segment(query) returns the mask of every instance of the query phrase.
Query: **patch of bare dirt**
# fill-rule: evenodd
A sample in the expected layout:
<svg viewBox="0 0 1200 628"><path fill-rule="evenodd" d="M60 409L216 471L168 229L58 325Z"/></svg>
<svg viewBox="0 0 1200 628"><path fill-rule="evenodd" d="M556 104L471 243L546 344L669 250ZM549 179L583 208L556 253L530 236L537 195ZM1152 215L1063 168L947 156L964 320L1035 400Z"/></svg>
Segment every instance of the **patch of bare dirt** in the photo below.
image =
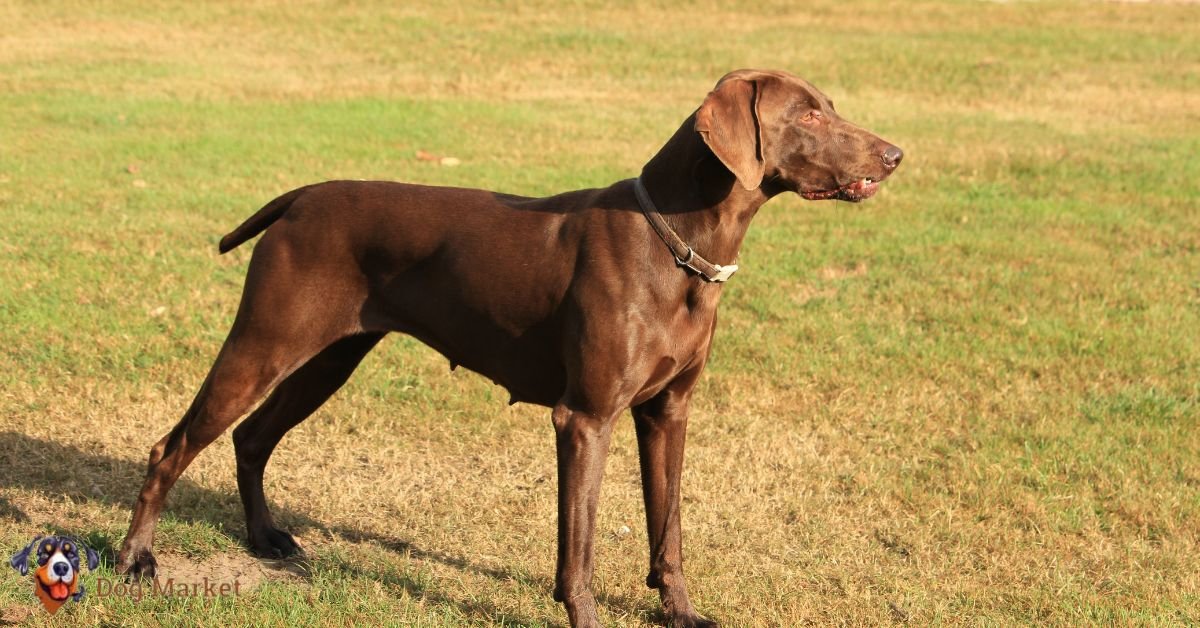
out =
<svg viewBox="0 0 1200 628"><path fill-rule="evenodd" d="M0 626L12 625L16 625L29 619L35 613L35 609L30 606L25 606L13 605L0 610Z"/></svg>
<svg viewBox="0 0 1200 628"><path fill-rule="evenodd" d="M165 579L173 580L174 585L188 585L212 583L219 587L223 584L236 585L238 594L243 594L253 590L265 582L283 580L298 582L304 581L304 572L300 563L288 560L270 560L260 559L243 552L228 552L214 555L200 561L182 555L166 553L157 555L161 585L165 586Z"/></svg>
<svg viewBox="0 0 1200 628"><path fill-rule="evenodd" d="M820 278L826 280L837 280L855 277L863 276L867 274L867 265L862 262L858 262L852 265L824 267L817 272Z"/></svg>

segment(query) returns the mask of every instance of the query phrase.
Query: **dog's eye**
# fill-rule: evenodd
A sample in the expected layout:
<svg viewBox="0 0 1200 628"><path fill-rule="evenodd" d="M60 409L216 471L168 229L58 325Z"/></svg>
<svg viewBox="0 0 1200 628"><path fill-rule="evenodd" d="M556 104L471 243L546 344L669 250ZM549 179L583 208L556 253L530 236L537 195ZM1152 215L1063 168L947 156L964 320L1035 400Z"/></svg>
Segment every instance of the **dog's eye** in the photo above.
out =
<svg viewBox="0 0 1200 628"><path fill-rule="evenodd" d="M819 122L824 115L818 110L811 110L801 117L801 121L808 124Z"/></svg>

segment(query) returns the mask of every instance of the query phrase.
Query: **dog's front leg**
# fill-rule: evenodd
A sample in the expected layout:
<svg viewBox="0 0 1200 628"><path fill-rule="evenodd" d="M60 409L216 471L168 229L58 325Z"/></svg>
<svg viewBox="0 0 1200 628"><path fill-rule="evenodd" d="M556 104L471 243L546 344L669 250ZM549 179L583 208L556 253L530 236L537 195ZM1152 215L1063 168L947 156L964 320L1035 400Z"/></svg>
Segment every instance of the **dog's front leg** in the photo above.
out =
<svg viewBox="0 0 1200 628"><path fill-rule="evenodd" d="M657 588L670 626L717 626L714 622L703 617L696 612L689 599L683 574L680 504L680 481L683 463L689 398L694 377L685 377L647 402L633 408L638 441L650 554L650 569L646 582L648 587Z"/></svg>
<svg viewBox="0 0 1200 628"><path fill-rule="evenodd" d="M558 473L558 553L554 599L565 605L572 627L600 626L591 584L593 572L593 540L599 492L616 412L600 414L573 409L566 403L560 403L553 411L552 418L556 432Z"/></svg>

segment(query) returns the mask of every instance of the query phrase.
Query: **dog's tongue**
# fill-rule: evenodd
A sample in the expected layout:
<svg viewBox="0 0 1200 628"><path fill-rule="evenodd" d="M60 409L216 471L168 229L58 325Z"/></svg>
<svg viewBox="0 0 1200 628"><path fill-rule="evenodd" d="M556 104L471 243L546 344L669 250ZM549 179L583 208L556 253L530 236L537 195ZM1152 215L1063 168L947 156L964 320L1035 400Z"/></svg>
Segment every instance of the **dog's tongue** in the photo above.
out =
<svg viewBox="0 0 1200 628"><path fill-rule="evenodd" d="M50 585L49 589L51 597L56 600L65 600L69 595L69 587L65 584L60 582Z"/></svg>

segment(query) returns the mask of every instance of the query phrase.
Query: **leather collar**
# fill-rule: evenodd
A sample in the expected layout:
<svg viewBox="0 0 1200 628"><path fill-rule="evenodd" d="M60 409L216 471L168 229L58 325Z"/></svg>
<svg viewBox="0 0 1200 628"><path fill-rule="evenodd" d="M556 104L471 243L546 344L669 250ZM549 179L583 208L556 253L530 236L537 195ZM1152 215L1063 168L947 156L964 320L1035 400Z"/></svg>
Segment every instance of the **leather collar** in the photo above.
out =
<svg viewBox="0 0 1200 628"><path fill-rule="evenodd" d="M710 262L693 250L669 225L654 205L640 177L634 180L634 189L640 209L651 225L672 253L678 266L686 268L696 273L705 281L719 283L727 281L738 269L738 265L732 264L724 266Z"/></svg>

